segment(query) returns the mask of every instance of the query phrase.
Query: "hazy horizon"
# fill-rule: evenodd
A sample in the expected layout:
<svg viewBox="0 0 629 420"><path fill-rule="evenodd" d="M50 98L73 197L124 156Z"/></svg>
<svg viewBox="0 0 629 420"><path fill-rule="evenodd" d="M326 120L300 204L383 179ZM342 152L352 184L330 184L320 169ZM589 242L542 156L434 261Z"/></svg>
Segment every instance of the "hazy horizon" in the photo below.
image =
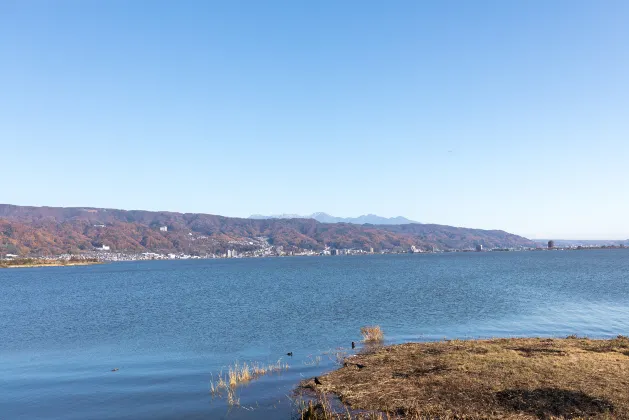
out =
<svg viewBox="0 0 629 420"><path fill-rule="evenodd" d="M617 1L598 3L586 1L474 2L293 2L113 1L103 2L4 2L0 7L0 92L0 133L4 180L0 202L21 205L112 208L207 213L234 217L267 214L324 212L342 218L372 213L384 217L401 216L424 223L502 230L529 238L620 240L629 239L629 197L625 194L629 157L629 77L629 2Z"/></svg>

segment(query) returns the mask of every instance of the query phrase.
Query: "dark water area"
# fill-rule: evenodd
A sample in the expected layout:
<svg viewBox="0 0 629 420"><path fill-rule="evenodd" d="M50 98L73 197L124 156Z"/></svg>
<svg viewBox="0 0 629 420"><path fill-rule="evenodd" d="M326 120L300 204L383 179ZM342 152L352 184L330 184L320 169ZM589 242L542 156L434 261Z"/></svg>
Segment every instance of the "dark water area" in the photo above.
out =
<svg viewBox="0 0 629 420"><path fill-rule="evenodd" d="M629 250L511 252L343 257L303 257L255 259L131 262L91 266L0 270L0 419L109 419L228 418L232 419L291 418L291 392L300 380L334 368L334 355L339 348L349 349L351 341L360 341L360 326L379 323L389 343L409 341L505 336L565 336L573 334L604 338L629 333ZM234 362L275 362L280 358L290 366L289 370L262 377L236 390L241 406L231 409L224 398L209 395L210 381Z"/></svg>

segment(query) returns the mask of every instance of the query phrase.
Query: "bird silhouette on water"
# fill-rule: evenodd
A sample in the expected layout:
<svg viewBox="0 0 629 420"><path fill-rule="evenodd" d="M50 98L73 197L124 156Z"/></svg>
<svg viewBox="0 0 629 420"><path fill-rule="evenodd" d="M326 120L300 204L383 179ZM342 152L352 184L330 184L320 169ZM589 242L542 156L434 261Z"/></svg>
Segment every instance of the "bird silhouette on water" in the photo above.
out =
<svg viewBox="0 0 629 420"><path fill-rule="evenodd" d="M355 342L352 341L351 344L351 348L354 349L355 347Z"/></svg>
<svg viewBox="0 0 629 420"><path fill-rule="evenodd" d="M285 355L292 357L293 356L293 352L289 352Z"/></svg>

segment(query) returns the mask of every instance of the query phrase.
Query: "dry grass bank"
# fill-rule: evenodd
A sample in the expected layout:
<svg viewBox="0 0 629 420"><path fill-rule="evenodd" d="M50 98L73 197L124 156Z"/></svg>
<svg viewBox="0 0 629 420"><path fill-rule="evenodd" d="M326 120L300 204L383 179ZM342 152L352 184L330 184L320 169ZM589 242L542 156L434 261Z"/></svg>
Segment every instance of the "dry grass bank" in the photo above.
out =
<svg viewBox="0 0 629 420"><path fill-rule="evenodd" d="M629 338L621 336L612 340L595 340L575 338L561 339L541 339L537 338L452 341L429 343L411 343L380 348L368 354L360 354L346 359L343 367L328 374L303 383L303 387L316 391L319 395L334 394L348 407L354 410L368 410L385 414L351 414L347 411L333 413L330 406L314 405L305 408L303 418L438 418L493 419L500 418L523 419L573 419L577 418L608 419L629 419Z"/></svg>
<svg viewBox="0 0 629 420"><path fill-rule="evenodd" d="M101 264L102 262L96 259L73 259L69 260L39 259L32 259L27 259L5 260L0 261L0 268L21 268L42 267L65 266L77 266L86 265Z"/></svg>

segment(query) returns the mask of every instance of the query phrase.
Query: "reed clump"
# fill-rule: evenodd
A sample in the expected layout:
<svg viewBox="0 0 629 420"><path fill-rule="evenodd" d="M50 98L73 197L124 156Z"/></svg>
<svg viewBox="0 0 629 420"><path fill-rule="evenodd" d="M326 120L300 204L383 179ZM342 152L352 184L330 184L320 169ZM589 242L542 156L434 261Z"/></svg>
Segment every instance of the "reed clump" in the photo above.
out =
<svg viewBox="0 0 629 420"><path fill-rule="evenodd" d="M314 356L310 355L308 356L308 360L304 361L304 364L307 366L319 366L319 365L321 361L321 356L317 356L313 357Z"/></svg>
<svg viewBox="0 0 629 420"><path fill-rule="evenodd" d="M222 371L218 374L218 378L215 382L213 375L210 381L210 393L213 395L219 395L221 391L222 390L226 390L228 387L228 385L222 372Z"/></svg>
<svg viewBox="0 0 629 420"><path fill-rule="evenodd" d="M338 365L342 365L345 361L349 354L348 348L340 347L336 347L338 348L328 350L322 353L322 354L327 356L328 359ZM321 359L318 355L318 358L319 363Z"/></svg>
<svg viewBox="0 0 629 420"><path fill-rule="evenodd" d="M246 362L240 365L236 361L233 366L230 366L228 371L229 385L231 388L236 387L239 383L243 383L247 382L251 380L251 371L249 366Z"/></svg>
<svg viewBox="0 0 629 420"><path fill-rule="evenodd" d="M237 396L234 388L228 387L226 391L226 396L228 405L232 406L236 406L240 405L240 400Z"/></svg>
<svg viewBox="0 0 629 420"><path fill-rule="evenodd" d="M279 372L290 369L288 364L279 359L276 363L264 364L253 362L251 364L235 362L227 368L227 374L223 374L222 369L216 380L212 377L210 381L210 393L214 396L226 396L229 405L239 405L239 400L235 393L235 389L241 385L249 382L267 374Z"/></svg>
<svg viewBox="0 0 629 420"><path fill-rule="evenodd" d="M374 326L367 326L361 327L360 331L364 342L382 342L384 339L384 335L382 330L378 324Z"/></svg>
<svg viewBox="0 0 629 420"><path fill-rule="evenodd" d="M301 400L298 407L301 420L335 420L346 419L343 413L339 413L334 410L331 405L328 398L326 398L321 394L319 394L316 399L310 399L307 401Z"/></svg>
<svg viewBox="0 0 629 420"><path fill-rule="evenodd" d="M288 363L284 362L280 359L277 362L268 364L260 364L256 362L252 364L252 379L268 374L272 373L276 373L290 369Z"/></svg>

